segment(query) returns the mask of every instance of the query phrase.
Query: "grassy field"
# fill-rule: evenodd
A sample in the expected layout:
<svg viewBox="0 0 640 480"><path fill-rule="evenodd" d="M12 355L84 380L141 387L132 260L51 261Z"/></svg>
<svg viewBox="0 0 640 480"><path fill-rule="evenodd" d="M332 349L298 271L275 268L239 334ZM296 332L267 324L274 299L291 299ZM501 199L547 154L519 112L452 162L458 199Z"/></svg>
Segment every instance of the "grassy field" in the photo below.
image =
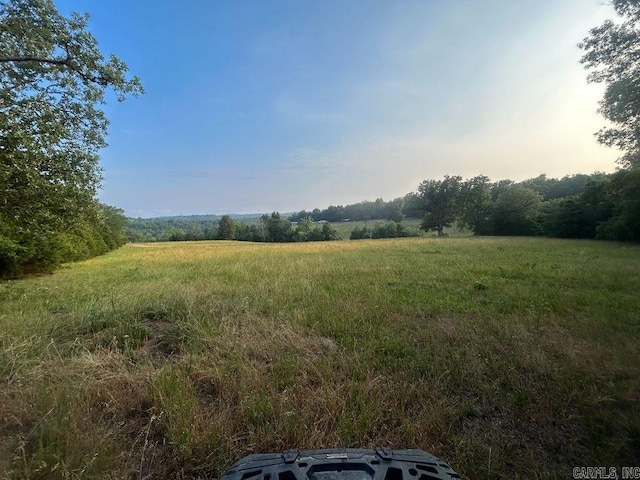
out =
<svg viewBox="0 0 640 480"><path fill-rule="evenodd" d="M53 275L0 283L0 470L6 478L216 478L231 462L248 453L300 448L390 446L394 448L421 448L441 457L467 478L570 478L573 465L637 465L640 454L640 246L602 242L501 238L408 239L300 244L257 244L233 242L189 242L130 245L102 257L67 266Z"/></svg>

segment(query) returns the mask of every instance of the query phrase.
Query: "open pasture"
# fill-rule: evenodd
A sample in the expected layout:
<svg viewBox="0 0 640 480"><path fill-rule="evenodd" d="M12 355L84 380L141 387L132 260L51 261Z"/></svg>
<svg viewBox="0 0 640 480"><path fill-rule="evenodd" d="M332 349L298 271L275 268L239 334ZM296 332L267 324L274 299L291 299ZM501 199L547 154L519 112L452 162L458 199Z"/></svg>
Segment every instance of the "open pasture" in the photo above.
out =
<svg viewBox="0 0 640 480"><path fill-rule="evenodd" d="M364 447L422 448L448 461L464 478L570 478L573 465L637 465L640 446L640 247L631 244L522 238L411 238L390 240L296 244L257 244L234 242L188 242L129 245L104 256L67 266L55 274L0 283L0 471L10 478L214 478L242 455L293 448Z"/></svg>

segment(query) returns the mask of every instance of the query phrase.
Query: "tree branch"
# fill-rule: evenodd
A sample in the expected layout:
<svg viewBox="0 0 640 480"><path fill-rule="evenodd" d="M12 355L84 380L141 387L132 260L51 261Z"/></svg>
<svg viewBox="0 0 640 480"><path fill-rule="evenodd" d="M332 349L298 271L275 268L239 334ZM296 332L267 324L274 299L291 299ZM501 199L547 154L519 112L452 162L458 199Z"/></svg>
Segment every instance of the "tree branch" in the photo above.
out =
<svg viewBox="0 0 640 480"><path fill-rule="evenodd" d="M70 66L70 57L63 60L49 59L45 58L33 57L12 57L4 58L0 57L0 63L19 62L32 62L45 63L55 65L61 65Z"/></svg>
<svg viewBox="0 0 640 480"><path fill-rule="evenodd" d="M71 70L79 75L84 81L97 84L102 86L106 86L110 83L105 77L101 77L89 75L86 74L72 64L70 57L60 60L47 58L31 57L8 57L4 58L0 57L0 63L5 63L14 62L18 63L31 62L43 63L45 64L66 66Z"/></svg>

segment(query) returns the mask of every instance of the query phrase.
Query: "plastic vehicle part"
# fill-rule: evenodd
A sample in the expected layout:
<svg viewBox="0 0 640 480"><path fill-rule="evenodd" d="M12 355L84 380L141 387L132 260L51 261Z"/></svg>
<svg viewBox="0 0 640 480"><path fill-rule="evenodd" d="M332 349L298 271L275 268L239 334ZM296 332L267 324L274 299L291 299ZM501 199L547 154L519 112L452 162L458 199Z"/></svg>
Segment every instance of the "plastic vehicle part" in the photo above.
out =
<svg viewBox="0 0 640 480"><path fill-rule="evenodd" d="M280 454L253 454L243 458L230 467L221 480L448 480L461 478L450 466L438 458L424 451L415 449L405 450L393 450L382 447L374 450L358 449L331 449L302 451L288 450Z"/></svg>

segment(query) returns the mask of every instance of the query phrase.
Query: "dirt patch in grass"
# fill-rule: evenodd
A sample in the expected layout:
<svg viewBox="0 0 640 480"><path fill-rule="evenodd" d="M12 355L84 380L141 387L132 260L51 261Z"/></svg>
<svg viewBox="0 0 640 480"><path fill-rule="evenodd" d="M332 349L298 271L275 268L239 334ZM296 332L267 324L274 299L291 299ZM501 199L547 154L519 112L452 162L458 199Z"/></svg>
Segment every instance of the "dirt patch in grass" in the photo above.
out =
<svg viewBox="0 0 640 480"><path fill-rule="evenodd" d="M140 347L136 349L136 355L140 357L149 357L157 368L165 361L173 359L182 354L184 350L179 328L176 323L167 318L157 318L145 318L143 324L151 329L151 334L146 338Z"/></svg>
<svg viewBox="0 0 640 480"><path fill-rule="evenodd" d="M201 404L210 406L216 404L219 400L221 387L219 377L210 371L206 370L199 370L192 373L190 377L196 393Z"/></svg>

